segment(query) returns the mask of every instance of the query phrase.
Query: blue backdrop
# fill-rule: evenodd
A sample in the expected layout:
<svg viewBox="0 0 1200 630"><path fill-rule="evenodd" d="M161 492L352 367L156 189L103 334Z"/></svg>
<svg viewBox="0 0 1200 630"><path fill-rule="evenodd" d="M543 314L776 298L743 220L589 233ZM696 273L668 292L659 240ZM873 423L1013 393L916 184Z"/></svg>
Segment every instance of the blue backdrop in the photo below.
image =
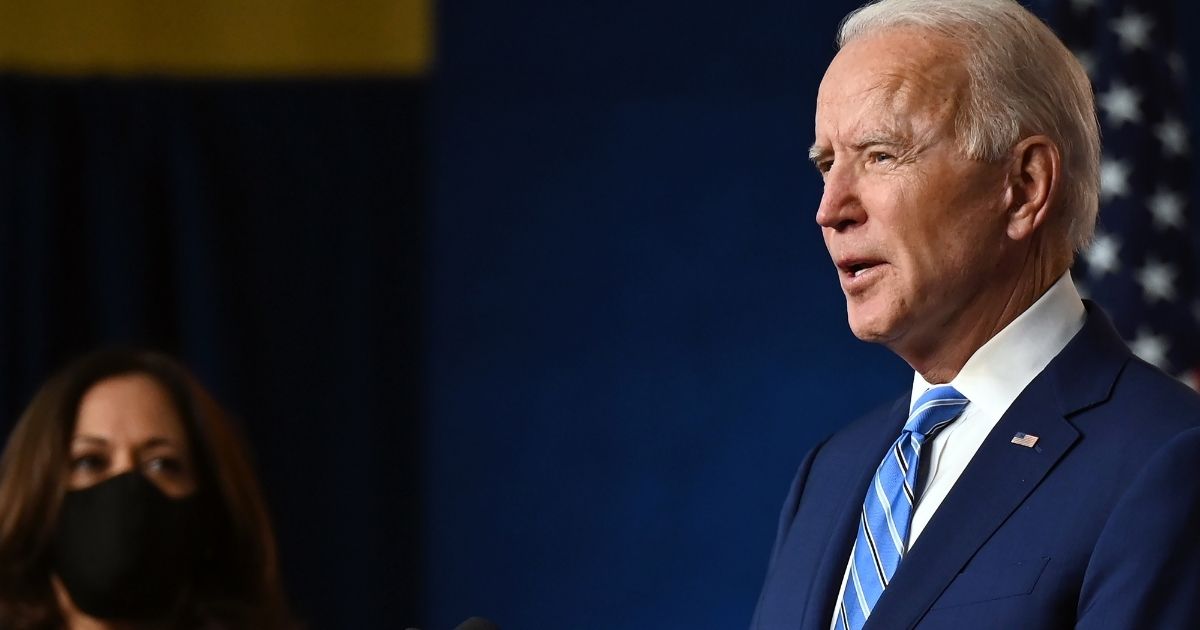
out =
<svg viewBox="0 0 1200 630"><path fill-rule="evenodd" d="M847 329L841 293L813 219L821 181L807 160L816 88L834 49L832 33L851 3L804 3L772 0L758 3L524 3L452 2L440 6L441 50L433 100L435 117L429 295L426 554L429 627L448 626L470 613L490 616L506 628L737 628L747 624L763 574L780 502L803 454L814 441L906 385L906 367L881 349L857 343Z"/></svg>

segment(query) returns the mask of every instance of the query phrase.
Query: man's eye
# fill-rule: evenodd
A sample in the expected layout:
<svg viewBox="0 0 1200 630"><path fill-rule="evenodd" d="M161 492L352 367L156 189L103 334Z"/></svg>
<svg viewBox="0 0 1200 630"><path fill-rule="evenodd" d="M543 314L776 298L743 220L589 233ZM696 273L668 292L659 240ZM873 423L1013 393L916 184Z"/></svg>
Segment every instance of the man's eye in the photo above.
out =
<svg viewBox="0 0 1200 630"><path fill-rule="evenodd" d="M890 154L879 152L874 152L870 154L870 161L876 163L882 163L894 160L895 158Z"/></svg>
<svg viewBox="0 0 1200 630"><path fill-rule="evenodd" d="M828 160L826 161L822 161L816 162L815 166L819 172L822 176L826 175L831 169L833 165L833 160Z"/></svg>

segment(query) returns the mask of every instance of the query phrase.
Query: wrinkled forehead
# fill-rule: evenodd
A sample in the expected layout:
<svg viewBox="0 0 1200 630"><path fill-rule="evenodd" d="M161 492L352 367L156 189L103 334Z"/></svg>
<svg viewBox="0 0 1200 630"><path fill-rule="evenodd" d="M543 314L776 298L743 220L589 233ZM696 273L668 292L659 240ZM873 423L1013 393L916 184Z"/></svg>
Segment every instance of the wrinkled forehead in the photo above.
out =
<svg viewBox="0 0 1200 630"><path fill-rule="evenodd" d="M847 43L832 61L820 85L817 101L817 129L831 134L865 119L938 126L951 122L966 97L969 82L961 46L942 37L919 29L898 27L858 38Z"/></svg>

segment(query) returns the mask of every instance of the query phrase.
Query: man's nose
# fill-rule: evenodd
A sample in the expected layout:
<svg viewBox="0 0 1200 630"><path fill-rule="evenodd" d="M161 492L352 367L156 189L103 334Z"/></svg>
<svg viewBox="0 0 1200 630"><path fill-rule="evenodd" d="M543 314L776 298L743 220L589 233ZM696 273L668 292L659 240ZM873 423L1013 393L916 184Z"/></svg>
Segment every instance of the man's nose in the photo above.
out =
<svg viewBox="0 0 1200 630"><path fill-rule="evenodd" d="M865 221L865 213L857 191L857 175L849 168L840 168L835 164L825 175L823 192L816 216L816 222L822 227L840 231Z"/></svg>

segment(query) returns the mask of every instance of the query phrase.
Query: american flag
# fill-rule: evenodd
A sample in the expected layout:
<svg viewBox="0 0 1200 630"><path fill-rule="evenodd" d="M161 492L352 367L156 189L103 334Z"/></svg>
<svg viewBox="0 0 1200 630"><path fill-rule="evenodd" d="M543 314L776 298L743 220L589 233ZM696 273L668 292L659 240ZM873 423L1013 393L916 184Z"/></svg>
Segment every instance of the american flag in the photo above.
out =
<svg viewBox="0 0 1200 630"><path fill-rule="evenodd" d="M1103 306L1136 354L1197 388L1200 384L1200 295L1197 291L1197 271L1193 248L1196 230L1190 219L1191 168L1189 119L1185 104L1186 67L1174 31L1173 0L1056 0L1044 15L1087 70L1094 88L1103 139L1100 218L1094 242L1076 264L1073 274L1083 294Z"/></svg>
<svg viewBox="0 0 1200 630"><path fill-rule="evenodd" d="M1022 432L1017 432L1011 440L1011 443L1031 448L1035 446L1040 437L1037 436L1026 434Z"/></svg>

